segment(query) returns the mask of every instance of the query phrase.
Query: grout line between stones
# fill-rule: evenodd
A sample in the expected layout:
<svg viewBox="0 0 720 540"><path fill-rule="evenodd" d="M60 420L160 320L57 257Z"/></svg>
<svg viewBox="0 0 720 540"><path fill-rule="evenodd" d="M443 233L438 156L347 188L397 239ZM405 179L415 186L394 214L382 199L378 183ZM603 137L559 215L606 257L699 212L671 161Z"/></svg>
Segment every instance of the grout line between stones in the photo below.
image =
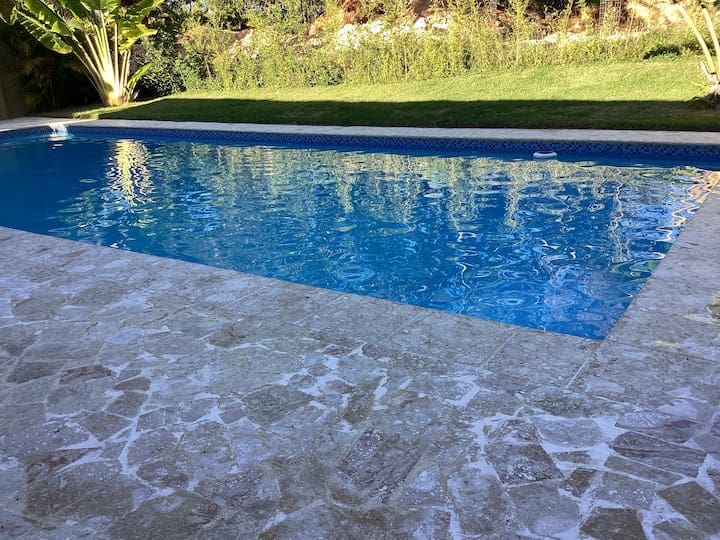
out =
<svg viewBox="0 0 720 540"><path fill-rule="evenodd" d="M572 385L575 381L579 375L585 368L592 359L594 359L600 347L598 347L588 355L586 359L569 381L564 387L564 390L569 390Z"/></svg>

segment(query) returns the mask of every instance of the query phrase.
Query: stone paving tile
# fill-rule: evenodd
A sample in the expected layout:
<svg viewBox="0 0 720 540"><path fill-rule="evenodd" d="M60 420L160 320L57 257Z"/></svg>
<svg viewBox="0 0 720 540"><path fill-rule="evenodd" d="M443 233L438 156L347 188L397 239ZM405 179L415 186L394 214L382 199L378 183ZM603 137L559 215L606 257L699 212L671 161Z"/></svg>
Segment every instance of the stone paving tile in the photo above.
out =
<svg viewBox="0 0 720 540"><path fill-rule="evenodd" d="M696 399L717 406L720 402L720 373L718 364L712 361L664 350L652 350L644 348L624 345L617 345L606 341L600 348L593 359L581 371L573 382L570 388L574 391L622 402L629 402L644 406L659 406L668 402L668 398Z"/></svg>
<svg viewBox="0 0 720 540"><path fill-rule="evenodd" d="M518 378L525 384L533 387L547 385L563 387L571 382L573 378L583 365L592 358L599 345L599 341L579 338L573 336L535 331L525 331L515 335L498 349L489 361L483 367L499 377L505 376Z"/></svg>
<svg viewBox="0 0 720 540"><path fill-rule="evenodd" d="M659 494L672 506L677 510L691 523L704 532L710 534L720 533L720 500L708 492L695 482L687 483L673 486L660 491Z"/></svg>
<svg viewBox="0 0 720 540"><path fill-rule="evenodd" d="M657 352L669 351L712 361L720 362L720 328L715 320L710 316L709 306L714 297L706 297L702 309L693 309L689 306L675 317L669 317L665 308L662 312L639 309L635 311L632 318L624 318L617 324L608 341L623 344L632 343ZM658 298L657 302L663 301Z"/></svg>
<svg viewBox="0 0 720 540"><path fill-rule="evenodd" d="M593 509L591 516L582 524L581 532L593 538L600 538L610 540L645 540L647 537L644 531L637 510L626 508L604 508L600 507Z"/></svg>
<svg viewBox="0 0 720 540"><path fill-rule="evenodd" d="M448 318L444 312L422 310L419 317L410 324L404 325L390 336L389 340L393 347L418 354L481 366L487 363L505 343L509 341L518 331L517 327L483 319L461 316Z"/></svg>
<svg viewBox="0 0 720 540"><path fill-rule="evenodd" d="M350 335L357 339L368 341L372 343L382 343L389 336L397 332L406 325L412 324L415 320L424 315L425 310L407 305L394 303L356 295L348 294L341 296L323 308L313 314L296 320L295 324L306 328L319 331L330 330Z"/></svg>

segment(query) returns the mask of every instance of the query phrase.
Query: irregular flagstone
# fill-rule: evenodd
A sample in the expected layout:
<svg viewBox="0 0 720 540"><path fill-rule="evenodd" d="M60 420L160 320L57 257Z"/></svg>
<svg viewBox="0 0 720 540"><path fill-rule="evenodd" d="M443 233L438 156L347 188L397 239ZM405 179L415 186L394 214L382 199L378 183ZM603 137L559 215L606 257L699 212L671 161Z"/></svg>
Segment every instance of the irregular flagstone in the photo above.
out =
<svg viewBox="0 0 720 540"><path fill-rule="evenodd" d="M203 476L208 477L222 478L229 472L233 464L237 461L228 441L225 426L217 422L206 421L194 425L183 434L179 441L179 445L188 456L191 463L196 470L202 470Z"/></svg>
<svg viewBox="0 0 720 540"><path fill-rule="evenodd" d="M659 483L665 485L670 485L680 480L682 476L660 469L645 465L639 462L613 455L608 457L604 464L606 468Z"/></svg>
<svg viewBox="0 0 720 540"><path fill-rule="evenodd" d="M706 452L711 453L716 455L720 455L720 437L715 436L705 433L701 433L694 436L692 440L696 445Z"/></svg>
<svg viewBox="0 0 720 540"><path fill-rule="evenodd" d="M15 324L10 326L0 327L0 347L4 350L12 357L19 357L23 351L36 342L41 326L32 324Z"/></svg>
<svg viewBox="0 0 720 540"><path fill-rule="evenodd" d="M109 305L120 299L126 293L122 288L122 284L117 281L108 282L97 281L89 282L87 286L71 296L68 302L74 305L85 306Z"/></svg>
<svg viewBox="0 0 720 540"><path fill-rule="evenodd" d="M415 471L407 478L405 483L394 493L390 500L391 504L405 507L427 505L444 505L446 502L446 494L444 474L439 466L435 465L426 469Z"/></svg>
<svg viewBox="0 0 720 540"><path fill-rule="evenodd" d="M637 512L633 509L619 508L600 508L594 508L591 514L581 527L581 532L591 537L606 540L646 540L646 536Z"/></svg>
<svg viewBox="0 0 720 540"><path fill-rule="evenodd" d="M579 467L578 466L570 475L567 479L560 483L560 488L570 492L574 497L581 497L593 483L593 480L600 477L601 473L596 470Z"/></svg>
<svg viewBox="0 0 720 540"><path fill-rule="evenodd" d="M90 432L99 440L103 440L127 428L131 422L127 419L117 415L100 411L96 411L77 421Z"/></svg>
<svg viewBox="0 0 720 540"><path fill-rule="evenodd" d="M509 497L503 490L497 479L476 469L465 467L449 477L447 483L453 500L453 504L463 531L466 535L478 535L485 537L508 534L518 529L515 509Z"/></svg>
<svg viewBox="0 0 720 540"><path fill-rule="evenodd" d="M431 507L413 507L406 512L395 516L389 526L389 528L397 537L404 538L422 539L431 540L452 540L451 523L452 515L447 511L439 508Z"/></svg>
<svg viewBox="0 0 720 540"><path fill-rule="evenodd" d="M112 401L107 407L106 412L130 418L137 416L147 397L146 395L140 392L130 391L122 393L119 397Z"/></svg>
<svg viewBox="0 0 720 540"><path fill-rule="evenodd" d="M503 421L500 425L489 434L488 440L492 442L502 442L518 444L525 444L536 443L540 441L540 437L537 428L531 423L529 419L512 419Z"/></svg>
<svg viewBox="0 0 720 540"><path fill-rule="evenodd" d="M679 519L673 519L656 524L653 528L653 533L655 536L656 540L703 540L707 538L705 534L686 521Z"/></svg>
<svg viewBox="0 0 720 540"><path fill-rule="evenodd" d="M5 511L11 512L18 515L22 515L22 495L25 484L25 476L24 467L19 463L10 464L5 462L0 468L0 507ZM0 524L0 534L3 531Z"/></svg>
<svg viewBox="0 0 720 540"><path fill-rule="evenodd" d="M250 334L249 329L246 324L235 323L229 324L218 330L208 337L208 343L217 347L227 348L240 345L246 341Z"/></svg>
<svg viewBox="0 0 720 540"><path fill-rule="evenodd" d="M0 437L6 434L12 434L19 430L27 429L31 425L36 425L45 421L45 408L44 403L7 403L0 406Z"/></svg>
<svg viewBox="0 0 720 540"><path fill-rule="evenodd" d="M0 510L0 533L6 538L12 538L31 537L27 535L32 535L33 538L39 538L36 529L36 524L31 521L26 519L19 515L6 511Z"/></svg>
<svg viewBox="0 0 720 540"><path fill-rule="evenodd" d="M552 443L556 445L574 448L585 448L592 447L599 443L603 438L603 434L596 422L590 419L554 419L550 420L543 418L533 418L532 422L538 429L543 441Z"/></svg>
<svg viewBox="0 0 720 540"><path fill-rule="evenodd" d="M720 493L720 469L712 467L708 467L707 474L710 480L713 484L715 488L714 493Z"/></svg>
<svg viewBox="0 0 720 540"><path fill-rule="evenodd" d="M102 365L97 364L68 369L65 371L60 379L60 384L71 384L107 377L111 377L115 375L115 372Z"/></svg>
<svg viewBox="0 0 720 540"><path fill-rule="evenodd" d="M139 415L137 422L137 431L144 431L172 425L178 422L179 414L176 408L172 407L164 407Z"/></svg>
<svg viewBox="0 0 720 540"><path fill-rule="evenodd" d="M116 384L113 388L117 390L126 391L134 390L143 392L148 390L150 386L151 382L147 377L135 377L137 378L128 379Z"/></svg>
<svg viewBox="0 0 720 540"><path fill-rule="evenodd" d="M556 462L563 462L575 464L589 464L591 461L591 457L587 451L569 451L567 452L559 452L550 454L551 458Z"/></svg>
<svg viewBox="0 0 720 540"><path fill-rule="evenodd" d="M695 482L689 482L664 489L658 493L663 498L691 523L701 530L709 534L715 534L720 533L720 500L708 492Z"/></svg>
<svg viewBox="0 0 720 540"><path fill-rule="evenodd" d="M550 457L541 446L536 444L522 445L503 443L494 443L485 445L484 449L488 460L492 465L503 483L508 484L520 484L562 477L562 474Z"/></svg>
<svg viewBox="0 0 720 540"><path fill-rule="evenodd" d="M97 516L119 517L131 510L133 501L133 495L140 486L122 474L121 468L116 462L97 462L85 463L69 468L44 471L29 477L24 498L24 510L27 515L38 520L63 523L66 519L84 520Z"/></svg>
<svg viewBox="0 0 720 540"><path fill-rule="evenodd" d="M273 385L269 385L261 388L244 396L243 399L247 412L248 417L252 420L259 423L268 422L275 422L281 419L289 413L311 401L312 396L296 389L285 386Z"/></svg>
<svg viewBox="0 0 720 540"><path fill-rule="evenodd" d="M193 468L190 464L189 459L184 460L173 455L167 456L161 454L156 458L142 463L137 471L137 475L151 485L161 488L168 488L180 490L185 489L188 485L193 473Z"/></svg>
<svg viewBox="0 0 720 540"><path fill-rule="evenodd" d="M32 379L24 383L13 384L3 390L0 387L0 392L1 400L8 404L33 403L45 401L48 395L55 386L55 380L51 377L44 377L37 379Z"/></svg>
<svg viewBox="0 0 720 540"><path fill-rule="evenodd" d="M695 449L659 440L639 433L628 432L619 436L611 443L610 447L621 455L659 468L689 476L695 476L703 462L706 454Z"/></svg>
<svg viewBox="0 0 720 540"><path fill-rule="evenodd" d="M367 505L379 500L385 502L399 485L404 481L422 454L426 445L422 439L404 439L395 434L390 435L371 430L362 434L355 444L341 461L335 474L329 479L328 486L335 500L344 504Z"/></svg>
<svg viewBox="0 0 720 540"><path fill-rule="evenodd" d="M637 509L649 509L655 498L655 484L650 482L634 479L626 476L608 472L604 472L601 479L591 492L593 498L602 501L612 503L621 507Z"/></svg>
<svg viewBox="0 0 720 540"><path fill-rule="evenodd" d="M375 427L386 432L394 432L400 430L410 436L422 433L431 425L436 426L438 422L450 426L457 422L461 425L467 425L457 418L458 413L457 408L449 404L444 400L431 396L423 395L408 389L389 389L385 395L379 400L379 406L373 415L373 422Z"/></svg>
<svg viewBox="0 0 720 540"><path fill-rule="evenodd" d="M53 414L62 415L84 410L100 410L110 399L106 393L111 388L111 381L105 377L104 379L92 380L72 385L61 385L51 391L47 398L46 403L48 412Z"/></svg>
<svg viewBox="0 0 720 540"><path fill-rule="evenodd" d="M530 531L535 534L546 537L563 533L572 535L576 534L580 514L578 504L572 499L559 493L555 483L547 483L512 487L508 491L517 509L518 518L527 525Z"/></svg>
<svg viewBox="0 0 720 540"><path fill-rule="evenodd" d="M327 454L315 453L289 455L285 457L272 457L258 466L277 483L279 491L279 498L277 505L282 512L289 514L297 511L318 500L325 499L327 492L327 481L335 472L338 461L335 456L335 452L328 452Z"/></svg>
<svg viewBox="0 0 720 540"><path fill-rule="evenodd" d="M681 398L674 399L669 403L667 403L658 408L658 411L679 418L685 418L703 424L707 424L712 418L716 411L716 406L706 401L701 401L696 399Z"/></svg>
<svg viewBox="0 0 720 540"><path fill-rule="evenodd" d="M35 290L29 298L13 302L12 307L13 314L18 320L31 321L40 321L56 316L59 306L67 301L68 297L59 293L52 289L41 288Z"/></svg>
<svg viewBox="0 0 720 540"><path fill-rule="evenodd" d="M698 423L688 419L678 418L656 411L643 411L625 414L616 424L619 427L627 428L637 432L644 433L657 439L681 443L685 442L690 439L693 435L702 426Z"/></svg>
<svg viewBox="0 0 720 540"><path fill-rule="evenodd" d="M467 418L471 421L482 418L495 416L499 414L510 416L514 415L521 406L521 401L515 396L508 394L495 392L481 389L475 394L463 408L463 417Z"/></svg>
<svg viewBox="0 0 720 540"><path fill-rule="evenodd" d="M32 454L36 454L51 451L86 442L90 435L77 424L55 420L51 420L22 426L11 432L5 433L0 433L0 449L7 455L12 455L19 458Z"/></svg>
<svg viewBox="0 0 720 540"><path fill-rule="evenodd" d="M246 469L237 474L230 474L216 480L205 480L199 484L197 492L201 494L222 502L222 506L232 512L239 512L243 515L254 515L261 519L256 525L269 521L277 511L282 495L279 480L270 468L261 465Z"/></svg>
<svg viewBox="0 0 720 540"><path fill-rule="evenodd" d="M262 540L305 540L309 538L347 538L352 539L373 538L382 538L385 534L389 527L386 516L378 510L358 511L346 509L322 503L308 507L286 517L282 521L267 528L258 536Z"/></svg>
<svg viewBox="0 0 720 540"><path fill-rule="evenodd" d="M122 519L114 521L109 530L111 537L132 540L145 540L149 538L158 537L169 540L177 540L191 538L198 534L219 515L220 507L215 503L189 492L178 492L168 496L150 499L144 502L135 510L124 515Z"/></svg>
<svg viewBox="0 0 720 540"><path fill-rule="evenodd" d="M61 369L64 363L63 361L52 361L46 362L41 361L37 362L19 362L13 371L8 376L7 381L13 383L24 383L28 381L53 375Z"/></svg>

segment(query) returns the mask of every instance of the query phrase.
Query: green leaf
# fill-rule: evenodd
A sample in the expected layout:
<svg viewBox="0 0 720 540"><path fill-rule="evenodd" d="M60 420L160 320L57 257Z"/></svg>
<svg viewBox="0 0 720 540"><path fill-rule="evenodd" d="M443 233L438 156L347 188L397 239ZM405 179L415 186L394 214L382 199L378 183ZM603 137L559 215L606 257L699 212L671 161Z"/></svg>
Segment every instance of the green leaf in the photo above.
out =
<svg viewBox="0 0 720 540"><path fill-rule="evenodd" d="M101 1L99 0L81 0L83 4L88 11L99 11L101 8Z"/></svg>
<svg viewBox="0 0 720 540"><path fill-rule="evenodd" d="M46 4L41 0L23 0L24 6L32 17L46 24L49 30L53 33L66 37L72 36L72 32L64 20L59 16Z"/></svg>
<svg viewBox="0 0 720 540"><path fill-rule="evenodd" d="M141 0L128 8L126 12L126 19L140 22L146 18L151 11L163 3L164 0Z"/></svg>
<svg viewBox="0 0 720 540"><path fill-rule="evenodd" d="M120 35L119 44L122 51L128 50L135 42L144 37L148 37L156 34L157 30L148 28L143 24L136 24L128 25L126 21L118 21L118 30Z"/></svg>
<svg viewBox="0 0 720 540"><path fill-rule="evenodd" d="M129 94L132 95L135 87L139 81L145 74L151 66L151 64L145 64L145 65L137 69L132 76L129 77L126 87Z"/></svg>
<svg viewBox="0 0 720 540"><path fill-rule="evenodd" d="M103 13L108 14L114 14L120 6L120 0L100 0L100 9Z"/></svg>
<svg viewBox="0 0 720 540"><path fill-rule="evenodd" d="M74 51L71 45L64 41L61 36L53 32L41 21L21 11L16 11L18 21L25 30L29 33L39 42L44 46L49 49L60 54L68 54Z"/></svg>
<svg viewBox="0 0 720 540"><path fill-rule="evenodd" d="M58 0L58 3L63 7L72 13L75 17L79 19L83 19L88 16L89 10L81 0Z"/></svg>
<svg viewBox="0 0 720 540"><path fill-rule="evenodd" d="M80 0L86 8L90 11L100 11L105 15L114 14L120 6L120 0Z"/></svg>

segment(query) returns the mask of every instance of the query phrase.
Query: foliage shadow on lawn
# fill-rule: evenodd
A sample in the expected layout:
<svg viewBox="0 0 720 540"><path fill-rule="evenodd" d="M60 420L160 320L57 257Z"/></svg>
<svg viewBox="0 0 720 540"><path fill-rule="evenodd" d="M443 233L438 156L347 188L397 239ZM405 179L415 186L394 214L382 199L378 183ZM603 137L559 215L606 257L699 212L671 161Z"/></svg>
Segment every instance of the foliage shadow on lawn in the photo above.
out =
<svg viewBox="0 0 720 540"><path fill-rule="evenodd" d="M437 100L408 102L348 101L289 101L230 98L193 98L170 97L119 109L98 111L98 118L262 123L361 126L465 127L641 129L720 131L720 112L712 109L702 100L680 101L649 100L645 101L520 100L456 101Z"/></svg>

